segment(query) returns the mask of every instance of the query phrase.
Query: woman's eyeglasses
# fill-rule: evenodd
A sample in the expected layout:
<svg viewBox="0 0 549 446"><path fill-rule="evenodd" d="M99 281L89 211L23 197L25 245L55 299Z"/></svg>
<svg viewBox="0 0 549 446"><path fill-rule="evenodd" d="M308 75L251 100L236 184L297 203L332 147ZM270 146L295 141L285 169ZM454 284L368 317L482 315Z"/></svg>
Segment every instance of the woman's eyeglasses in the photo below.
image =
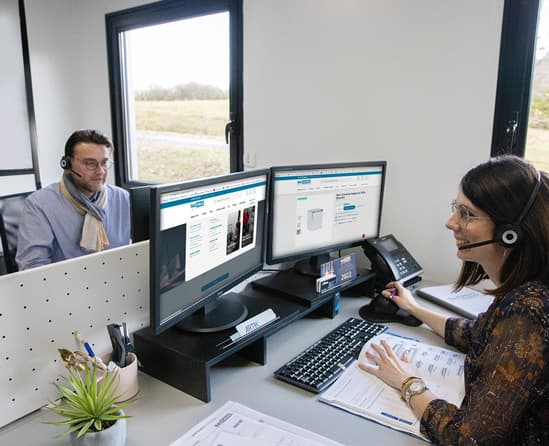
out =
<svg viewBox="0 0 549 446"><path fill-rule="evenodd" d="M488 220L490 217L484 217L476 216L472 215L470 210L464 205L457 204L455 200L452 200L451 205L451 214L457 214L459 221L461 226L467 227L471 221L478 220Z"/></svg>

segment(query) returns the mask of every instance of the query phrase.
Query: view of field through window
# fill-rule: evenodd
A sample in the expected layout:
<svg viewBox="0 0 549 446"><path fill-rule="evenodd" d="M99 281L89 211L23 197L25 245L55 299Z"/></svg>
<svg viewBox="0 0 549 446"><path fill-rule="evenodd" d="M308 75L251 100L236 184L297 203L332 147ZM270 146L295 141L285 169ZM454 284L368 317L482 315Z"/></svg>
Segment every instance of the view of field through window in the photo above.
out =
<svg viewBox="0 0 549 446"><path fill-rule="evenodd" d="M527 134L525 157L540 169L549 172L549 2L545 0L542 5L539 17L534 74L532 86L528 133Z"/></svg>
<svg viewBox="0 0 549 446"><path fill-rule="evenodd" d="M229 13L218 13L131 30L124 33L125 53L127 73L126 80L127 101L126 106L127 126L130 130L129 149L130 180L149 182L167 183L225 174L230 172L230 149L224 137L225 125L229 118Z"/></svg>

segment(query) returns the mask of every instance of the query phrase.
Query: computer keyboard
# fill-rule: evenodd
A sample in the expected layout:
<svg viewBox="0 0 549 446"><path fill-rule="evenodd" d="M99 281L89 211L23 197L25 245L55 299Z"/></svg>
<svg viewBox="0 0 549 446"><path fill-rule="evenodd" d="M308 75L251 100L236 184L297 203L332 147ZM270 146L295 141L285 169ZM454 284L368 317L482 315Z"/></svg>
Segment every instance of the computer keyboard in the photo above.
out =
<svg viewBox="0 0 549 446"><path fill-rule="evenodd" d="M386 330L386 326L351 317L336 328L306 349L274 372L274 377L316 393L321 392L333 383L351 362L356 359L363 345L374 336Z"/></svg>

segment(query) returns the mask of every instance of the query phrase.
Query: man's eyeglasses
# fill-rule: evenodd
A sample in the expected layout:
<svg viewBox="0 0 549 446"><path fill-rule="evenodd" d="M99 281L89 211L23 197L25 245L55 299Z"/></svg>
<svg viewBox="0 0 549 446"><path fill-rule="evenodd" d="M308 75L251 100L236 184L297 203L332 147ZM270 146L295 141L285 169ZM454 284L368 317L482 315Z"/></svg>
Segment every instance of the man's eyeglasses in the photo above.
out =
<svg viewBox="0 0 549 446"><path fill-rule="evenodd" d="M112 166L112 159L110 158L106 158L99 162L96 159L90 158L81 159L75 158L76 159L83 164L86 169L92 171L96 170L100 165L102 169L107 170L111 168Z"/></svg>
<svg viewBox="0 0 549 446"><path fill-rule="evenodd" d="M472 215L470 210L466 206L457 204L455 200L451 200L451 214L457 214L459 221L461 226L467 227L470 222L476 220L488 220L490 217L484 217L476 216Z"/></svg>

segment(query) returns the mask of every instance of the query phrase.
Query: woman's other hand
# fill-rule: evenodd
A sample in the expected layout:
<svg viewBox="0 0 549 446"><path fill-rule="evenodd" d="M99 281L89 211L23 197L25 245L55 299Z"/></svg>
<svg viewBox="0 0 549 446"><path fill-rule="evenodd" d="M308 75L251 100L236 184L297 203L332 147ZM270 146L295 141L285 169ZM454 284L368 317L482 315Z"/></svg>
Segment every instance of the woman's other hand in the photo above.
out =
<svg viewBox="0 0 549 446"><path fill-rule="evenodd" d="M371 349L365 353L366 358L376 366L371 365L364 361L359 360L359 367L365 371L379 378L384 382L395 389L400 390L403 382L407 378L414 375L414 371L408 360L407 351L404 352L400 360L391 348L388 342L381 340L381 345L371 344Z"/></svg>

